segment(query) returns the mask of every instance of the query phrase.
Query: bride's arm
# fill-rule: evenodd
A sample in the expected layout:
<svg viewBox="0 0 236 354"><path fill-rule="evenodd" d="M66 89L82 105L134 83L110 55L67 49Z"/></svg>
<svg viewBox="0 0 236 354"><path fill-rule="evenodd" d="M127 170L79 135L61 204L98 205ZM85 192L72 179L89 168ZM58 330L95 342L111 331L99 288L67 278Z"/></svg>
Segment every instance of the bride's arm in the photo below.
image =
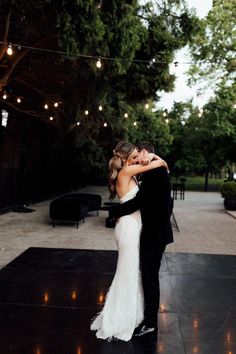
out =
<svg viewBox="0 0 236 354"><path fill-rule="evenodd" d="M122 169L121 174L122 172L124 173L130 175L128 176L133 176L150 170L161 167L169 168L168 167L165 161L160 158L159 158L155 160L153 160L147 164L143 165L132 165L126 166ZM152 155L154 155L153 153Z"/></svg>

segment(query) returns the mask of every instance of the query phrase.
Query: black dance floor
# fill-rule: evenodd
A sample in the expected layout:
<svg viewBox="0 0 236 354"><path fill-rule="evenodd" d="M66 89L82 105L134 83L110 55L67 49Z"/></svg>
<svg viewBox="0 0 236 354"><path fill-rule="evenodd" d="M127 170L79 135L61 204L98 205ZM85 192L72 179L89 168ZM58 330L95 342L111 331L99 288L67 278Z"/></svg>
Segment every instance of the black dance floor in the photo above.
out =
<svg viewBox="0 0 236 354"><path fill-rule="evenodd" d="M30 248L0 271L0 354L12 353L17 354L153 354L157 353L174 354L236 354L236 257L232 256L168 253L164 255L161 271L161 306L159 316L159 332L158 341L147 339L133 339L127 343L119 341L111 342L96 339L94 332L90 331L89 326L91 319L102 307L105 295L113 277L117 256L116 251L104 251L40 248Z"/></svg>

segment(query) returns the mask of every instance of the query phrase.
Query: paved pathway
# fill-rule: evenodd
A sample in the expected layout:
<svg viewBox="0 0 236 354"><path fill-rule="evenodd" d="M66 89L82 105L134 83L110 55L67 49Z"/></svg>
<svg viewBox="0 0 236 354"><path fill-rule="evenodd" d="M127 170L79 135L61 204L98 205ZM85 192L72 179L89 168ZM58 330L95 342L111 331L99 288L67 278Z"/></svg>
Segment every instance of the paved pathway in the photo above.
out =
<svg viewBox="0 0 236 354"><path fill-rule="evenodd" d="M24 251L30 247L39 247L85 249L116 250L116 244L113 235L113 229L105 228L105 220L107 216L107 212L101 211L98 218L95 212L86 217L84 225L81 221L78 230L73 224L61 224L53 228L49 219L49 208L50 200L29 206L35 210L33 213L20 213L10 212L0 216L0 267L2 267ZM180 232L174 229L175 243L168 246L166 251L173 252L214 254L236 255L236 218L232 215L227 214L223 207L223 200L219 193L190 192L186 192L185 196L185 200L175 200L174 211L180 230ZM91 186L79 191L83 191L102 194L103 202L108 200L108 193L106 187Z"/></svg>

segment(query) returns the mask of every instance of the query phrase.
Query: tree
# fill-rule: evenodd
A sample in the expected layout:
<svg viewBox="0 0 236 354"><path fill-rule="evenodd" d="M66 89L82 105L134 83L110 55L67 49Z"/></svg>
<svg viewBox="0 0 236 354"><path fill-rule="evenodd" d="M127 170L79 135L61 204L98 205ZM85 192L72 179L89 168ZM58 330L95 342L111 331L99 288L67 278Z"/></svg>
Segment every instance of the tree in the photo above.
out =
<svg viewBox="0 0 236 354"><path fill-rule="evenodd" d="M149 100L158 99L156 92L161 90L166 91L172 90L175 77L169 73L169 64L173 59L175 51L183 46L191 39L193 32L197 30L197 19L189 13L184 5L178 8L179 1L162 1L154 13L151 2L143 6L139 6L138 2L121 0L117 1L69 1L64 0L56 2L58 11L58 26L62 34L61 41L62 48L67 51L83 55L92 55L92 60L86 60L82 58L71 57L78 69L75 79L70 88L71 100L68 96L71 117L75 117L81 123L77 132L77 143L81 150L84 144L89 147L86 138L94 141L95 145L102 146L98 137L105 135L99 131L104 130L103 123L107 122L111 129L109 145L118 139L127 137L134 142L137 138L137 132L129 121L122 118L128 110L139 117L139 104L143 104ZM94 57L101 58L102 69L98 70L95 65ZM154 135L158 136L159 123L156 122ZM105 107L101 114L97 109L99 103ZM90 112L88 116L83 115L86 108ZM113 59L105 61L104 56ZM94 156L95 161L103 161ZM128 135L126 129L130 129ZM92 150L97 152L93 146ZM106 155L103 150L101 154Z"/></svg>
<svg viewBox="0 0 236 354"><path fill-rule="evenodd" d="M193 81L195 82L202 78L207 78L208 80L213 82L213 84L221 82L222 78L232 79L235 76L236 64L235 54L236 48L235 35L236 37L235 20L236 4L234 0L214 0L212 9L207 16L200 21L199 31L195 33L195 35L190 43L191 54L193 59L195 62L190 71Z"/></svg>
<svg viewBox="0 0 236 354"><path fill-rule="evenodd" d="M137 143L141 141L150 141L154 146L157 153L162 156L166 156L169 151L170 146L172 142L172 137L170 133L168 124L162 119L161 111L152 112L152 110L146 108L142 105L137 105L134 110L130 112L129 118L124 118L125 122L124 126L125 128L125 139L134 143ZM152 107L153 106L149 101L149 106Z"/></svg>
<svg viewBox="0 0 236 354"><path fill-rule="evenodd" d="M54 8L47 0L18 2L1 0L1 21L4 25L0 31L0 57L1 61L0 72L0 100L2 107L14 110L25 114L33 118L39 119L47 123L52 123L48 118L53 115L54 123L60 127L67 118L64 114L63 104L62 104L64 92L74 73L73 67L70 61L61 61L61 55L54 52L59 49L58 45L58 41L60 34L56 26L56 19L57 15ZM13 55L7 55L7 46L12 43ZM56 109L53 105L55 102L60 103ZM20 104L16 101L17 97L21 99ZM43 108L45 104L48 104L48 109ZM2 98L4 93L6 94L6 99ZM49 51L40 51L45 48Z"/></svg>
<svg viewBox="0 0 236 354"><path fill-rule="evenodd" d="M173 142L170 148L170 152L168 157L170 161L170 167L177 176L182 174L197 173L205 173L205 190L208 190L208 183L209 173L217 172L222 168L235 162L236 136L236 121L235 98L235 84L228 86L223 85L216 93L215 97L210 100L203 108L202 112L190 102L186 104L180 103L174 105L173 110L169 113L170 127L170 131L173 136Z"/></svg>
<svg viewBox="0 0 236 354"><path fill-rule="evenodd" d="M226 166L236 161L235 153L236 143L235 145L236 137L236 119L235 100L236 86L235 84L228 86L222 84L216 94L215 98L212 99L205 105L203 119L199 133L200 134L199 141L201 144L205 159L205 166L206 164L205 172L206 178L205 185L205 189L207 189L208 177L210 172Z"/></svg>
<svg viewBox="0 0 236 354"><path fill-rule="evenodd" d="M0 70L0 87L2 91L0 98L1 107L9 110L11 119L17 119L13 112L18 111L21 120L27 114L30 120L36 118L41 122L58 127L57 141L51 142L52 156L58 151L62 152L66 163L71 162L71 170L84 171L91 177L103 173L112 145L119 139L127 137L132 141L137 139L136 131L131 129L127 136L127 130L130 126L130 121L123 119L126 112L133 112L143 123L139 107L149 101L157 99L156 91L167 91L172 89L175 77L169 73L169 63L173 60L174 52L190 41L197 27L197 20L180 1L162 0L154 10L151 1L144 6L140 6L137 0L45 0L20 2L1 0L1 23L5 24L1 31L0 54L2 58ZM147 117L153 130L149 135L142 134L155 141L161 130L167 138L167 144L163 139L159 147L167 152L170 140L167 126L155 120L154 114ZM6 54L6 48L11 42L14 52L11 57ZM99 56L103 67L98 70L96 63ZM17 97L21 98L21 104L16 103ZM7 94L7 99L3 99L3 93ZM59 103L59 107L54 107L54 103ZM103 111L97 109L102 104ZM46 103L49 109L43 108ZM65 151L69 155L67 160ZM50 115L54 120L49 120Z"/></svg>

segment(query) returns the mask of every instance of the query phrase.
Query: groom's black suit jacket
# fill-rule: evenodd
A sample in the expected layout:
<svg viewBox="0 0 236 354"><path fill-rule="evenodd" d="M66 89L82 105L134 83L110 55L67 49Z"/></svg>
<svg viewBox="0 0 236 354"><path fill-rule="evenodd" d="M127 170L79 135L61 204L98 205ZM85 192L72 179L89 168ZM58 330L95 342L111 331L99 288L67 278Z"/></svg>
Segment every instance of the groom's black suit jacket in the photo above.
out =
<svg viewBox="0 0 236 354"><path fill-rule="evenodd" d="M171 207L171 189L169 176L166 167L160 167L143 173L140 178L140 185L139 190L134 198L118 206L118 207L115 211L115 216L119 217L130 214L139 209L141 213L143 228L141 237L145 235L145 238L147 242L152 240L161 245L165 245L173 242L173 234L170 221Z"/></svg>

